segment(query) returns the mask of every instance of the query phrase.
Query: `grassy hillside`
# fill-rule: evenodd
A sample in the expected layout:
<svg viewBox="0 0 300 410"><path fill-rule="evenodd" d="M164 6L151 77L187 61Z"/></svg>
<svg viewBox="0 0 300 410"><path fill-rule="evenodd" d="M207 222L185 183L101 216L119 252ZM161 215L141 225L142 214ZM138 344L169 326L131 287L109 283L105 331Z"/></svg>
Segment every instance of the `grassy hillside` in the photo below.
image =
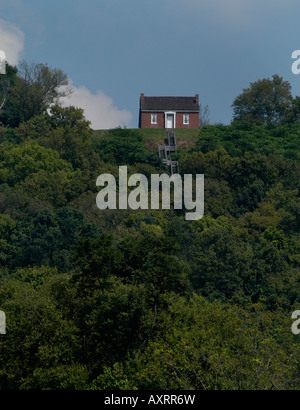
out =
<svg viewBox="0 0 300 410"><path fill-rule="evenodd" d="M144 142L147 148L150 148L153 152L157 152L157 145L163 143L166 133L166 129L152 129L147 128L143 129L137 129L142 134ZM198 139L200 130L182 129L176 129L175 131L178 148L195 146ZM93 135L97 138L102 138L108 130L95 130Z"/></svg>
<svg viewBox="0 0 300 410"><path fill-rule="evenodd" d="M188 149L197 149L204 153L216 149L223 146L229 154L233 156L241 156L245 152L254 152L266 155L278 155L290 159L300 161L300 130L298 124L293 124L282 126L268 125L270 126L256 126L247 127L240 125L208 125L199 130L183 129L175 129L177 146L178 151L185 151ZM157 145L163 143L166 133L166 129L134 129L142 135L144 145L154 153L157 153ZM102 137L107 134L108 130L97 130L93 132L95 140Z"/></svg>

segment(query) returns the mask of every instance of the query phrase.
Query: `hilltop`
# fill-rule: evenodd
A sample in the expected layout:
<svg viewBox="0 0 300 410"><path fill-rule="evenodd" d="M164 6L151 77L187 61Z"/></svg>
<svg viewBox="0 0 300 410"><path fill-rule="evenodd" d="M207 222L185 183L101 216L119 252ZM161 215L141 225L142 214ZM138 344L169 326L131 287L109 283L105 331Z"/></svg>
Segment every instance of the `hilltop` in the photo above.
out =
<svg viewBox="0 0 300 410"><path fill-rule="evenodd" d="M166 129L155 129L145 128L141 129L137 128L135 129L128 129L130 130L139 132L143 136L143 140L146 147L151 149L153 152L157 152L157 145L163 143L166 135ZM185 147L191 147L196 145L200 130L182 129L175 129L176 137L178 148ZM97 138L100 138L107 133L107 130L95 130L93 135Z"/></svg>

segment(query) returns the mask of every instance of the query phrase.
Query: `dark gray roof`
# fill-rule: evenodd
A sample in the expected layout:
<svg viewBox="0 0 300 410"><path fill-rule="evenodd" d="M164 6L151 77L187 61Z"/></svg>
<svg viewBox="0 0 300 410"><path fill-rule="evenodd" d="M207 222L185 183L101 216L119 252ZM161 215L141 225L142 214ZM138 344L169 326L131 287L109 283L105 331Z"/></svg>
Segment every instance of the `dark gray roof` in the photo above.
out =
<svg viewBox="0 0 300 410"><path fill-rule="evenodd" d="M141 111L169 110L186 111L199 111L199 104L196 99L196 96L192 97L150 97L144 96L141 100L141 105L140 107Z"/></svg>

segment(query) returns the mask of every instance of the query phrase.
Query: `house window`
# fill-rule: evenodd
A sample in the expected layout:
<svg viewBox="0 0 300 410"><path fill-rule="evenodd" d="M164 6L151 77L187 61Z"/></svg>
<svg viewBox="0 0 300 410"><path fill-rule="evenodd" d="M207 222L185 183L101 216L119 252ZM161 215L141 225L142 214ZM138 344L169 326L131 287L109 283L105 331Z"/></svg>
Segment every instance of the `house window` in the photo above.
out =
<svg viewBox="0 0 300 410"><path fill-rule="evenodd" d="M188 125L189 123L189 114L184 114L183 117L183 124Z"/></svg>
<svg viewBox="0 0 300 410"><path fill-rule="evenodd" d="M157 114L155 113L156 114L151 114L151 124L157 124Z"/></svg>

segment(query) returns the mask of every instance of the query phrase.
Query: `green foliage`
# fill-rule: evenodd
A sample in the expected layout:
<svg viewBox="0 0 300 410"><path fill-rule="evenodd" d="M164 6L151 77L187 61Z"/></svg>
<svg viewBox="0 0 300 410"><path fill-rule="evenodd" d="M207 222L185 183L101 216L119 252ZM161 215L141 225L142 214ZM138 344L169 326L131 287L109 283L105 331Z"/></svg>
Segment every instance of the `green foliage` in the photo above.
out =
<svg viewBox="0 0 300 410"><path fill-rule="evenodd" d="M8 318L7 335L0 340L1 364L0 379L1 389L43 389L54 388L58 389L84 386L83 370L81 372L80 379L76 381L80 367L76 363L78 344L74 323L64 318L64 313L58 309L54 298L49 298L50 294L45 293L45 288L34 289L31 284L4 277L1 281L0 292L0 303ZM77 375L73 370L77 369Z"/></svg>
<svg viewBox="0 0 300 410"><path fill-rule="evenodd" d="M300 160L299 151L300 153L300 141L299 137L300 129L298 124L272 125L265 126L250 124L245 125L244 123L235 122L229 126L217 125L207 126L201 129L197 145L198 150L205 154L209 151L215 151L217 148L224 147L229 155L233 157L237 157L242 156L245 152L258 153L264 155L273 155L280 158L281 157L294 160ZM209 144L208 141L215 141Z"/></svg>
<svg viewBox="0 0 300 410"><path fill-rule="evenodd" d="M131 361L129 365L133 367L136 372L133 379L141 389L178 390L251 390L294 389L298 388L299 379L296 375L299 357L298 347L293 345L291 335L285 330L289 323L279 314L272 314L265 312L258 306L253 307L253 311L242 311L238 308L214 303L209 303L202 298L195 295L188 303L184 298L174 295L166 296L166 309L160 318L158 337L149 344L136 361ZM290 346L286 351L286 345Z"/></svg>
<svg viewBox="0 0 300 410"><path fill-rule="evenodd" d="M1 79L0 88L3 82L9 80L7 96L4 106L0 113L0 121L6 125L13 127L17 127L21 123L29 120L36 115L40 115L48 109L50 105L57 102L60 97L65 95L69 92L66 87L69 83L66 75L61 69L52 69L44 64L28 63L23 61L17 69L8 66L8 78Z"/></svg>
<svg viewBox="0 0 300 410"><path fill-rule="evenodd" d="M13 185L26 179L41 170L43 170L48 173L54 173L58 171L63 171L70 175L73 169L69 163L60 158L59 154L55 151L49 148L45 148L36 143L25 142L15 147L12 146L6 150L4 149L1 153L1 162L0 175L1 181L10 185Z"/></svg>
<svg viewBox="0 0 300 410"><path fill-rule="evenodd" d="M106 281L118 266L120 258L120 255L113 245L113 240L111 235L103 234L98 238L90 238L82 239L76 249L75 254L76 263L80 268L80 272L77 279L82 283L82 287L86 291L91 288L93 290L96 286L104 288Z"/></svg>
<svg viewBox="0 0 300 410"><path fill-rule="evenodd" d="M52 105L49 112L38 111L23 112L18 100L23 94L17 90L25 86L18 71L8 66L8 84L0 83L0 91L10 86L11 95L4 112L6 126L0 126L0 306L7 316L7 334L0 337L0 390L196 389L219 390L299 389L299 342L290 329L290 313L300 307L300 256L300 188L298 96L288 105L288 85L276 77L273 90L267 81L254 85L245 93L248 103L256 88L262 89L259 109L267 111L267 106L275 103L274 112L258 111L253 125L253 111L229 125L204 125L196 136L194 130L182 130L181 137L188 144L178 152L180 174L205 174L205 216L199 221L186 221L183 212L176 210L99 210L96 206L96 177L106 172L118 177L118 165L127 165L129 174L142 173L149 179L152 174L166 172L149 141L153 130L138 131L119 128L103 132L93 133L81 109ZM42 96L43 87L33 90L34 81L28 87L31 104ZM274 92L283 97L283 104L270 98ZM153 140L158 144L163 134L159 131ZM19 123L26 113L27 120Z"/></svg>
<svg viewBox="0 0 300 410"><path fill-rule="evenodd" d="M103 373L96 378L92 383L91 390L136 390L136 388L131 385L128 379L126 374L121 366L117 363L110 367L104 367Z"/></svg>
<svg viewBox="0 0 300 410"><path fill-rule="evenodd" d="M151 165L158 166L161 164L160 159L145 147L142 136L137 130L132 130L118 128L107 131L106 135L94 139L94 148L101 158L102 160L118 164L119 165L127 164L132 165L138 163L146 163Z"/></svg>
<svg viewBox="0 0 300 410"><path fill-rule="evenodd" d="M77 323L80 330L80 336L83 340L83 362L89 364L89 368L92 379L97 378L107 366L112 366L117 362L121 362L125 360L128 354L128 346L131 346L131 351L141 346L146 339L151 327L151 311L148 304L145 288L141 285L124 284L120 279L112 277L106 283L106 289L95 286L93 292L84 298L80 298L80 302L77 319Z"/></svg>
<svg viewBox="0 0 300 410"><path fill-rule="evenodd" d="M268 79L262 79L250 84L249 88L243 90L243 93L236 97L233 103L234 115L234 120L237 121L248 122L256 124L264 124L275 123L277 124L284 123L287 119L292 106L293 100L291 93L291 84L287 81L283 81L282 77L273 74L272 80Z"/></svg>
<svg viewBox="0 0 300 410"><path fill-rule="evenodd" d="M189 265L179 259L177 253L178 247L175 241L171 238L164 235L162 229L158 226L146 224L142 222L138 234L135 233L126 237L120 242L119 247L123 255L119 272L120 275L131 280L135 283L142 283L148 290L150 295L156 300L159 294L170 291L174 291L180 293L186 293L189 289L189 281L188 277L189 269ZM131 243L135 243L133 248Z"/></svg>
<svg viewBox="0 0 300 410"><path fill-rule="evenodd" d="M37 213L31 220L16 223L7 215L1 215L0 221L2 248L0 255L0 264L4 267L8 267L12 270L29 266L38 267L44 264L55 267L64 272L72 267L73 251L81 239L88 237L94 237L99 235L99 229L94 225L90 224L84 219L84 215L79 211L68 207L61 207L57 214L46 208Z"/></svg>

